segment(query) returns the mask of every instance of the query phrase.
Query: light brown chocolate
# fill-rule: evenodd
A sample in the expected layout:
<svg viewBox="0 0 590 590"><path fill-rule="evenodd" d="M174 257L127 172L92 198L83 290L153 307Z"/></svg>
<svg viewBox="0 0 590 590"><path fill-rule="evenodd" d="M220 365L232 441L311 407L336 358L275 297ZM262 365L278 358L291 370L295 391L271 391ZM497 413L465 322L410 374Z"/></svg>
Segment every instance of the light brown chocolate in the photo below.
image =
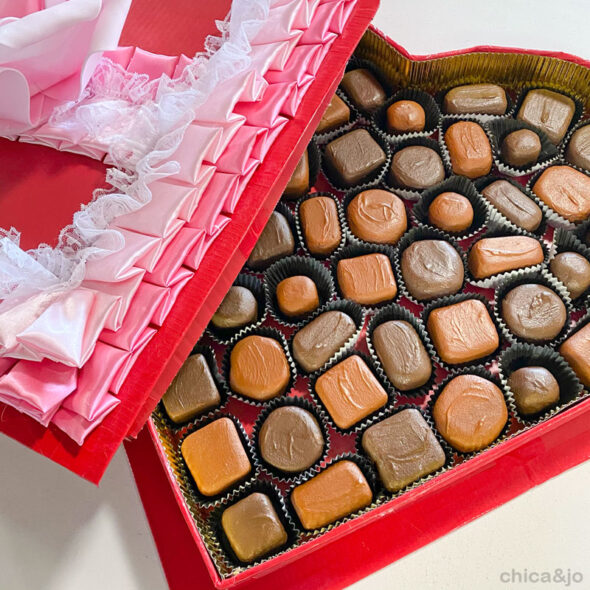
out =
<svg viewBox="0 0 590 590"><path fill-rule="evenodd" d="M392 299L397 295L397 286L389 258L382 253L373 253L347 259L341 259L337 265L337 278L339 286L344 298L352 300L364 305L372 305Z"/></svg>
<svg viewBox="0 0 590 590"><path fill-rule="evenodd" d="M448 232L455 233L464 231L472 225L474 217L474 211L470 201L467 197L455 192L443 192L436 197L429 206L428 211L428 215L430 223L442 230Z"/></svg>
<svg viewBox="0 0 590 590"><path fill-rule="evenodd" d="M566 156L567 161L572 164L586 170L590 170L590 125L585 125L575 131L571 137L567 147Z"/></svg>
<svg viewBox="0 0 590 590"><path fill-rule="evenodd" d="M559 401L560 389L558 382L550 371L544 367L536 366L527 366L516 370L509 375L508 382L508 386L512 392L517 409L521 414L528 415L534 414L543 410Z"/></svg>
<svg viewBox="0 0 590 590"><path fill-rule="evenodd" d="M505 114L507 107L507 98L504 89L498 85L482 83L459 86L452 89L446 93L443 103L443 111L448 114L476 114L499 115Z"/></svg>
<svg viewBox="0 0 590 590"><path fill-rule="evenodd" d="M277 286L276 293L277 303L281 312L286 315L292 317L299 317L316 309L319 305L319 297L316 285L309 277L302 275L298 275L284 278Z"/></svg>
<svg viewBox="0 0 590 590"><path fill-rule="evenodd" d="M541 224L542 218L542 212L539 206L521 190L506 180L498 180L491 183L483 189L482 194L496 209L510 221L519 227L530 232L537 230Z"/></svg>
<svg viewBox="0 0 590 590"><path fill-rule="evenodd" d="M590 386L590 322L568 338L559 348L560 353L570 365L583 384L588 387Z"/></svg>
<svg viewBox="0 0 590 590"><path fill-rule="evenodd" d="M325 133L332 131L349 122L350 118L350 109L342 99L336 94L334 94L316 129L317 134Z"/></svg>
<svg viewBox="0 0 590 590"><path fill-rule="evenodd" d="M394 133L403 133L420 132L424 130L425 126L425 113L423 107L415 101L407 100L399 100L390 105L387 109L386 113L387 127L389 132Z"/></svg>
<svg viewBox="0 0 590 590"><path fill-rule="evenodd" d="M295 243L292 231L285 216L278 212L274 211L271 215L259 238L250 254L247 264L252 268L257 269L263 269L279 258L292 254L295 249Z"/></svg>
<svg viewBox="0 0 590 590"><path fill-rule="evenodd" d="M386 97L385 91L379 82L375 77L368 69L358 68L345 73L340 84L341 87L356 107L363 111L372 112L376 110L384 104Z"/></svg>
<svg viewBox="0 0 590 590"><path fill-rule="evenodd" d="M421 190L434 185L444 180L445 174L445 170L441 159L439 155L435 150L425 146L417 145L412 145L401 149L394 154L391 165L390 174L390 181L392 185L415 190Z"/></svg>
<svg viewBox="0 0 590 590"><path fill-rule="evenodd" d="M469 121L460 121L453 124L446 130L444 138L448 149L452 167L454 173L471 178L475 178L488 174L492 166L492 152L490 143L484 130L479 124Z"/></svg>
<svg viewBox="0 0 590 590"><path fill-rule="evenodd" d="M235 285L230 288L213 316L211 321L214 326L221 329L230 329L244 326L255 321L258 313L258 304L256 298L250 290L242 286Z"/></svg>
<svg viewBox="0 0 590 590"><path fill-rule="evenodd" d="M502 142L501 148L501 152L504 162L513 167L523 167L531 165L537 162L542 148L539 136L534 132L528 129L518 129L506 135Z"/></svg>
<svg viewBox="0 0 590 590"><path fill-rule="evenodd" d="M590 263L587 258L576 252L561 252L552 259L549 266L551 273L557 277L565 286L568 290L571 298L576 299L590 288Z"/></svg>
<svg viewBox="0 0 590 590"><path fill-rule="evenodd" d="M337 206L335 200L329 197L323 196L319 196L306 199L301 204L299 208L299 212L303 235L307 247L310 253L317 255L325 256L330 254L338 248L342 237Z"/></svg>
<svg viewBox="0 0 590 590"><path fill-rule="evenodd" d="M522 120L543 131L555 145L563 139L572 120L575 110L575 104L572 99L562 94L546 89L535 89L528 92L517 114L517 119Z"/></svg>
<svg viewBox="0 0 590 590"><path fill-rule="evenodd" d="M309 160L307 148L302 155L283 193L283 197L290 199L296 199L308 192L309 188Z"/></svg>

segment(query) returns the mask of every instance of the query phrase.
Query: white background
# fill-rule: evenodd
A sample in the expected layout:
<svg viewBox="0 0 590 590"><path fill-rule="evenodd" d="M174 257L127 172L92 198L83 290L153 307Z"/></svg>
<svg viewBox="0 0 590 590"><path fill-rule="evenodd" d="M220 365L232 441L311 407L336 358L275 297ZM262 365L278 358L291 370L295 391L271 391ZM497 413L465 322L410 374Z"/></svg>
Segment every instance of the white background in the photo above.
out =
<svg viewBox="0 0 590 590"><path fill-rule="evenodd" d="M119 451L98 489L6 438L0 436L0 590L165 590L167 586L124 452ZM543 571L556 568L583 572L584 582L570 587L590 589L590 461L528 492L500 508L357 583L355 589L485 590L507 588L564 587L535 584L509 585L500 583L500 573L513 570ZM590 59L590 3L586 0L445 0L383 0L374 23L413 54L425 54L485 44L565 51Z"/></svg>

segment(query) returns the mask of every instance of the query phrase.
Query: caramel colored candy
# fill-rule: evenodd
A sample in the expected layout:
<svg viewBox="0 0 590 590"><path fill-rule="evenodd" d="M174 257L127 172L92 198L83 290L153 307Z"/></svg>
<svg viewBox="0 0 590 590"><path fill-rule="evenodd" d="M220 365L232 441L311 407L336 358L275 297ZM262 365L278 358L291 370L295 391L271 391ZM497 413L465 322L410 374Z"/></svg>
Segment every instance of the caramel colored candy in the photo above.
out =
<svg viewBox="0 0 590 590"><path fill-rule="evenodd" d="M363 305L372 305L392 299L397 295L397 286L389 258L382 253L372 253L352 258L339 260L337 267L337 279L344 298L352 300Z"/></svg>
<svg viewBox="0 0 590 590"><path fill-rule="evenodd" d="M472 246L468 256L468 262L469 270L476 279L483 279L501 273L542 263L544 258L544 254L541 245L536 239L525 236L508 236L502 237L482 238Z"/></svg>
<svg viewBox="0 0 590 590"><path fill-rule="evenodd" d="M576 130L573 134L569 142L566 153L566 158L568 162L583 169L590 170L590 125L584 125L584 126Z"/></svg>
<svg viewBox="0 0 590 590"><path fill-rule="evenodd" d="M462 195L454 192L443 192L436 197L431 203L428 209L428 215L430 223L444 231L454 233L463 231L470 227L473 222L474 214L473 208L469 199Z"/></svg>
<svg viewBox="0 0 590 590"><path fill-rule="evenodd" d="M221 525L233 551L240 561L247 563L251 563L287 543L287 534L275 509L270 499L266 494L255 492L225 509L221 518Z"/></svg>
<svg viewBox="0 0 590 590"><path fill-rule="evenodd" d="M587 258L576 252L561 252L554 257L550 263L550 270L565 286L568 290L572 299L575 299L581 295L590 288L590 263Z"/></svg>
<svg viewBox="0 0 590 590"><path fill-rule="evenodd" d="M282 345L273 338L256 335L249 335L237 342L233 348L230 357L230 387L236 392L255 400L264 401L285 393L290 377L289 365Z"/></svg>
<svg viewBox="0 0 590 590"><path fill-rule="evenodd" d="M388 397L385 391L364 361L359 356L353 355L335 365L318 378L315 385L315 390L336 425L343 429L349 428L387 403Z"/></svg>
<svg viewBox="0 0 590 590"><path fill-rule="evenodd" d="M475 178L488 174L492 166L492 150L488 139L482 127L476 123L469 121L460 121L450 126L445 133L445 140L450 156L453 172L471 178Z"/></svg>
<svg viewBox="0 0 590 590"><path fill-rule="evenodd" d="M436 427L445 440L458 450L466 453L480 450L488 446L498 438L508 419L508 414L505 400L501 391L493 382L479 376L467 374L458 376L449 381L436 400L433 409L433 415Z"/></svg>
<svg viewBox="0 0 590 590"><path fill-rule="evenodd" d="M486 307L480 300L470 299L461 302L434 309L428 316L427 327L432 340L441 359L448 364L461 364L485 357L493 353L499 347L499 335Z"/></svg>
<svg viewBox="0 0 590 590"><path fill-rule="evenodd" d="M314 310L319 306L319 297L315 283L309 277L302 275L296 275L282 280L278 285L276 291L277 302L280 310L284 314L291 317L296 317L301 316Z"/></svg>
<svg viewBox="0 0 590 590"><path fill-rule="evenodd" d="M339 245L342 238L339 218L336 203L332 198L324 196L319 196L306 199L301 203L299 211L303 234L308 249L310 253L318 255L330 255Z"/></svg>
<svg viewBox="0 0 590 590"><path fill-rule="evenodd" d="M350 121L350 109L342 99L338 95L334 94L325 112L324 113L316 130L317 134L326 133L335 129Z"/></svg>
<svg viewBox="0 0 590 590"><path fill-rule="evenodd" d="M560 353L570 365L580 380L585 386L590 387L590 324L588 324L568 338L559 348Z"/></svg>
<svg viewBox="0 0 590 590"><path fill-rule="evenodd" d="M544 89L536 89L528 92L518 112L517 119L522 120L543 131L555 145L563 139L572 120L575 110L575 103L571 98L556 92Z"/></svg>
<svg viewBox="0 0 590 590"><path fill-rule="evenodd" d="M331 465L309 480L295 488L291 495L291 502L303 527L308 530L316 529L327 525L369 505L372 501L373 497L371 489L364 475L360 469L353 461L342 460Z"/></svg>
<svg viewBox="0 0 590 590"><path fill-rule="evenodd" d="M384 104L386 97L385 91L379 82L369 70L362 68L348 71L343 77L340 85L354 104L361 110L371 112L375 111Z"/></svg>
<svg viewBox="0 0 590 590"><path fill-rule="evenodd" d="M182 423L187 421L220 403L220 395L206 360L202 354L196 354L188 357L161 400L171 420L176 423Z"/></svg>
<svg viewBox="0 0 590 590"><path fill-rule="evenodd" d="M396 244L407 228L407 219L406 210L402 200L397 196L389 191L378 189L370 189L360 193L353 198L349 204L346 212L350 229L355 236L366 242Z"/></svg>
<svg viewBox="0 0 590 590"><path fill-rule="evenodd" d="M192 433L183 440L181 447L181 453L200 493L206 496L214 496L226 490L247 476L251 469L251 465L235 425L230 418L224 417L214 421Z"/></svg>
<svg viewBox="0 0 590 590"><path fill-rule="evenodd" d="M476 114L499 115L505 114L508 105L505 90L501 87L494 84L487 84L483 83L460 86L452 89L446 94L443 103L443 109L446 114Z"/></svg>
<svg viewBox="0 0 590 590"><path fill-rule="evenodd" d="M504 138L501 148L502 157L507 164L514 167L522 167L534 164L537 160L541 151L541 142L538 135L533 131L526 129L520 129L510 133Z"/></svg>
<svg viewBox="0 0 590 590"><path fill-rule="evenodd" d="M578 222L587 219L590 215L590 178L583 173L571 167L558 165L547 168L536 181L533 187L535 194L552 209L569 221Z"/></svg>
<svg viewBox="0 0 590 590"><path fill-rule="evenodd" d="M283 193L284 198L296 199L305 194L309 188L309 159L307 150L305 150L300 159Z"/></svg>
<svg viewBox="0 0 590 590"><path fill-rule="evenodd" d="M419 103L409 100L401 100L395 102L387 108L386 114L388 130L392 133L406 133L423 131L425 126L425 113L423 108Z"/></svg>

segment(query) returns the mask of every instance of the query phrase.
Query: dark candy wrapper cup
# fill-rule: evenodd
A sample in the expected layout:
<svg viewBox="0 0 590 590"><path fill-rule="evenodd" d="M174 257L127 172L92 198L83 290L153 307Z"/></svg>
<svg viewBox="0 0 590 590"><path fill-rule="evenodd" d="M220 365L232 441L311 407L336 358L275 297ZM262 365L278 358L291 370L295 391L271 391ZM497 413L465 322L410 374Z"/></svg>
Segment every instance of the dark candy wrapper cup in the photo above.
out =
<svg viewBox="0 0 590 590"><path fill-rule="evenodd" d="M266 317L267 310L264 289L262 282L256 277L249 274L241 273L236 278L232 286L239 286L248 289L255 297L257 304L257 314L254 321L246 325L234 328L222 328L215 326L211 320L208 325L207 331L215 341L221 344L227 344L241 332L244 330L261 325Z"/></svg>
<svg viewBox="0 0 590 590"><path fill-rule="evenodd" d="M295 407L303 409L311 413L317 421L323 436L324 442L324 448L322 453L318 459L309 467L303 471L313 470L319 467L326 459L330 450L330 436L326 420L322 417L316 406L309 400L300 396L290 396L292 397L278 399L271 402L260 412L253 427L252 434L252 442L255 453L255 459L260 470L265 472L274 478L284 482L290 482L297 478L302 472L285 472L265 461L262 455L259 443L260 431L265 421L274 410L285 407Z"/></svg>
<svg viewBox="0 0 590 590"><path fill-rule="evenodd" d="M545 270L540 272L533 272L521 271L503 282L496 290L494 298L494 312L496 320L508 342L529 342L540 345L547 344L551 344L555 349L563 341L567 334L570 325L571 307L571 301L565 288L555 277ZM502 303L507 294L513 289L523 284L534 284L541 285L553 291L562 301L565 307L566 313L566 319L563 327L556 337L546 342L530 341L518 336L511 331L503 316L502 309Z"/></svg>
<svg viewBox="0 0 590 590"><path fill-rule="evenodd" d="M472 237L486 225L488 217L488 210L484 200L470 180L465 177L453 175L441 183L424 191L412 210L412 215L419 224L428 226L437 227L429 220L429 208L436 197L445 192L452 192L460 194L468 199L473 209L473 220L469 227L459 232L447 232L456 239L466 239Z"/></svg>
<svg viewBox="0 0 590 590"><path fill-rule="evenodd" d="M296 542L299 534L294 521L286 507L284 499L279 489L272 482L257 480L245 489L234 493L218 504L211 513L208 525L211 538L211 548L215 561L222 560L228 569L239 567L251 567L264 562L288 551ZM287 535L287 542L252 562L242 562L234 552L222 525L222 517L225 510L254 493L262 493L269 498Z"/></svg>
<svg viewBox="0 0 590 590"><path fill-rule="evenodd" d="M441 382L436 385L433 393L426 407L425 412L429 417L430 422L434 425L436 433L438 431L434 417L434 406L436 401L450 381L459 376L464 375L474 375L488 380L495 384L501 391L506 405L508 415L506 423L497 437L491 444L484 448L477 451L467 452L463 452L458 450L445 440L452 449L455 462L461 462L479 455L500 444L509 437L514 421L515 408L513 400L506 390L499 376L493 374L489 371L480 366L475 367L452 370Z"/></svg>
<svg viewBox="0 0 590 590"><path fill-rule="evenodd" d="M294 360L292 358L286 338L283 333L276 329L264 326L243 331L228 344L223 357L221 370L229 389L230 397L234 397L250 405L257 407L261 407L268 403L271 399L277 399L286 397L293 386L297 376L297 372ZM231 357L232 352L237 343L247 337L255 335L270 338L277 341L283 350L289 367L290 378L284 392L272 398L265 400L256 400L233 390L230 383Z"/></svg>
<svg viewBox="0 0 590 590"><path fill-rule="evenodd" d="M499 362L499 370L500 378L508 395L512 398L516 419L522 424L526 426L542 422L578 401L583 391L583 387L576 375L566 361L554 348L524 343L517 343L502 352ZM533 366L542 367L548 370L555 378L559 386L559 401L537 413L525 415L519 412L516 404L514 392L510 388L508 382L511 374L520 368Z"/></svg>
<svg viewBox="0 0 590 590"><path fill-rule="evenodd" d="M375 347L373 343L373 335L376 328L385 323L391 321L404 321L410 324L414 329L418 335L431 361L432 367L431 376L422 386L407 390L398 389L401 395L416 397L427 395L434 383L436 378L436 373L434 363L436 352L425 328L420 319L413 314L410 310L398 304L392 304L380 309L370 320L366 332L366 340L368 349L380 377L390 384L390 388L396 388L389 379Z"/></svg>
<svg viewBox="0 0 590 590"><path fill-rule="evenodd" d="M318 537L324 533L369 511L376 506L382 489L378 479L372 468L371 463L363 456L353 453L343 453L331 459L320 468L310 470L300 475L289 490L286 492L287 502L287 506L297 527L302 533L302 540L306 541L312 538ZM295 488L313 478L340 461L350 461L356 464L363 474L371 490L373 498L371 503L355 512L317 529L309 530L305 529L302 524L292 503L292 494Z"/></svg>
<svg viewBox="0 0 590 590"><path fill-rule="evenodd" d="M372 115L371 120L374 127L378 133L390 142L397 142L416 137L427 136L431 135L437 131L441 115L438 107L431 95L418 89L407 88L399 91L392 97L377 111ZM391 105L402 100L412 101L417 103L423 108L425 115L425 125L422 131L399 133L393 132L388 128L387 119L387 110Z"/></svg>
<svg viewBox="0 0 590 590"><path fill-rule="evenodd" d="M319 262L311 258L300 256L290 256L276 262L266 270L264 281L264 286L269 309L272 316L279 323L286 326L296 326L318 310L323 308L334 297L335 289L330 271ZM319 301L318 307L314 310L301 316L293 317L283 313L278 304L276 293L279 283L285 279L294 276L306 276L313 281L317 289Z"/></svg>
<svg viewBox="0 0 590 590"><path fill-rule="evenodd" d="M332 359L321 371L314 373L309 382L309 392L310 396L315 402L322 419L338 432L345 434L357 432L378 421L384 416L387 409L393 406L397 396L396 391L389 380L385 378L377 368L373 359L366 355L356 350L354 351L349 351L337 358ZM388 399L383 405L347 428L340 427L335 422L328 409L316 391L316 383L325 373L347 359L355 356L364 362L386 394Z"/></svg>

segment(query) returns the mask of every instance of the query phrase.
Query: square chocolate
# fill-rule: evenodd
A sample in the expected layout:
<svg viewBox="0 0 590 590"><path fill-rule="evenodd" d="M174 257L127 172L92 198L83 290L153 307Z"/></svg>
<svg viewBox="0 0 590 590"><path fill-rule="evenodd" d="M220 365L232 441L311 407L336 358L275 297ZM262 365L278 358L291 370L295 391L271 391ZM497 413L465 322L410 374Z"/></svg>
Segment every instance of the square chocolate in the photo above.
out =
<svg viewBox="0 0 590 590"><path fill-rule="evenodd" d="M391 263L388 257L380 253L373 253L341 260L337 263L337 278L339 287L344 297L363 305L372 305L395 298L397 294L397 287Z"/></svg>

